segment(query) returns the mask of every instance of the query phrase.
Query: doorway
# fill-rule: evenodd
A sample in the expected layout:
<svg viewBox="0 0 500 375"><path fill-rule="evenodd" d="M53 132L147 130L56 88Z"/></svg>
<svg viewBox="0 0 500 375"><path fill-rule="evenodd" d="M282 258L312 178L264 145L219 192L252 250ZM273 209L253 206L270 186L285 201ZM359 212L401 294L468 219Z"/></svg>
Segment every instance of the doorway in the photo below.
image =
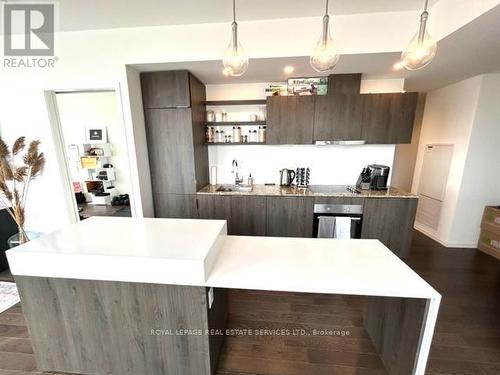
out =
<svg viewBox="0 0 500 375"><path fill-rule="evenodd" d="M119 95L113 88L93 90L52 91L46 93L55 138L59 161L64 165L64 179L68 196L68 205L73 212L74 221L83 220L93 216L106 216L131 217L133 212L131 208L131 181L127 142Z"/></svg>

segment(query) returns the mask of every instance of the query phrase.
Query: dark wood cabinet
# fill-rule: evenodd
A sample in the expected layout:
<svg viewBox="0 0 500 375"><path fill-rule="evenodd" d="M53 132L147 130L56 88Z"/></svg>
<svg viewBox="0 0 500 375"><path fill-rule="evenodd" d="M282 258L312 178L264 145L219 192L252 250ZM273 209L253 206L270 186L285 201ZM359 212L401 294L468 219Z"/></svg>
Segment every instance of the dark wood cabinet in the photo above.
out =
<svg viewBox="0 0 500 375"><path fill-rule="evenodd" d="M356 73L354 74L335 74L329 75L328 80L328 95L337 94L360 94L361 83L362 73Z"/></svg>
<svg viewBox="0 0 500 375"><path fill-rule="evenodd" d="M363 100L365 96L358 94L338 94L334 93L329 95L315 97L314 140L319 141L327 140L332 141L338 140L342 141L349 140L362 140Z"/></svg>
<svg viewBox="0 0 500 375"><path fill-rule="evenodd" d="M362 138L366 143L379 144L390 144L411 143L411 139L418 96L418 93L392 93L390 94L367 94L363 95L363 105L362 128Z"/></svg>
<svg viewBox="0 0 500 375"><path fill-rule="evenodd" d="M313 140L314 104L315 96L273 96L267 98L267 144L312 144Z"/></svg>
<svg viewBox="0 0 500 375"><path fill-rule="evenodd" d="M206 195L198 194L197 199L198 215L200 219L208 219L227 220L227 227L228 233L231 233L232 228L230 227L231 221L231 197L227 196L210 195Z"/></svg>
<svg viewBox="0 0 500 375"><path fill-rule="evenodd" d="M189 82L190 76L189 71L162 71L160 72L145 72L141 73L141 82L143 97L143 104L144 108L170 108L191 107L190 88Z"/></svg>
<svg viewBox="0 0 500 375"><path fill-rule="evenodd" d="M196 195L178 194L168 194L154 193L153 197L155 212L155 217L160 218L190 218L197 219L198 215Z"/></svg>
<svg viewBox="0 0 500 375"><path fill-rule="evenodd" d="M152 188L155 193L168 193L183 194L196 192L196 179L195 175L192 118L190 109L145 109L146 128Z"/></svg>
<svg viewBox="0 0 500 375"><path fill-rule="evenodd" d="M406 258L410 248L417 206L418 199L414 198L367 198L364 202L364 207L362 233L362 238L367 239L378 239L398 256L402 258Z"/></svg>
<svg viewBox="0 0 500 375"><path fill-rule="evenodd" d="M314 198L310 197L267 197L267 236L288 237L312 237L313 219L313 214Z"/></svg>
<svg viewBox="0 0 500 375"><path fill-rule="evenodd" d="M266 197L252 196L231 196L231 211L229 225L231 229L229 233L235 235L262 236L266 236L266 213L267 209L266 202Z"/></svg>
<svg viewBox="0 0 500 375"><path fill-rule="evenodd" d="M190 213L192 203L184 202L181 196L191 196L208 183L208 149L205 143L205 134L203 126L205 113L205 86L195 77L187 71L166 71L141 74L144 106L146 135L147 139L151 179L156 214L160 217L195 217ZM170 105L173 103L182 103L182 105ZM173 216L168 216L171 211Z"/></svg>

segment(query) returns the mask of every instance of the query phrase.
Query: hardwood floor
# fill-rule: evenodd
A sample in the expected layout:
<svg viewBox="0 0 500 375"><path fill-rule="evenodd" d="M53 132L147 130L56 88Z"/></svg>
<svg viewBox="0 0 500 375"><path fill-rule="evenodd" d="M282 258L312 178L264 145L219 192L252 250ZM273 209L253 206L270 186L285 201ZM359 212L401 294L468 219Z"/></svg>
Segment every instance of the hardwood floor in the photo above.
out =
<svg viewBox="0 0 500 375"><path fill-rule="evenodd" d="M361 297L320 295L231 290L229 294L230 308L229 329L301 329L309 333L312 328L349 331L349 336L227 336L216 375L370 375L386 374L381 362L363 328L362 313L365 299ZM474 249L452 249L443 247L416 231L408 264L443 295L441 307L427 370L428 375L487 375L500 374L500 262ZM0 375L32 375L37 374L29 337L20 306L17 305L0 315ZM0 273L0 280L10 280L9 273Z"/></svg>

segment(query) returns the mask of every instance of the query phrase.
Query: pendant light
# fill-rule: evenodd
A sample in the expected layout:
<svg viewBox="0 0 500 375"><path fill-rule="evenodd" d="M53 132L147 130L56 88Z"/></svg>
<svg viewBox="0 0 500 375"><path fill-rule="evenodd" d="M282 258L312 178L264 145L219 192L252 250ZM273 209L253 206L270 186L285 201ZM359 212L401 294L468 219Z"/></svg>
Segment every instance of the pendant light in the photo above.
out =
<svg viewBox="0 0 500 375"><path fill-rule="evenodd" d="M429 15L427 10L428 6L428 0L425 0L424 10L420 18L420 26L418 31L412 39L406 49L402 52L401 59L401 64L408 70L418 70L428 65L432 61L436 54L437 49L437 45L433 38L430 35L427 29L427 22Z"/></svg>
<svg viewBox="0 0 500 375"><path fill-rule="evenodd" d="M224 53L223 60L224 70L228 75L233 76L239 76L243 75L246 71L248 67L248 58L243 48L238 40L238 25L236 21L235 0L233 0L233 14L232 31L231 40L227 48Z"/></svg>
<svg viewBox="0 0 500 375"><path fill-rule="evenodd" d="M317 44L316 45L310 58L310 64L317 72L325 72L333 69L339 61L340 56L336 46L330 34L329 25L329 17L328 13L329 7L329 1L326 0L326 10L323 19L323 25L322 34Z"/></svg>

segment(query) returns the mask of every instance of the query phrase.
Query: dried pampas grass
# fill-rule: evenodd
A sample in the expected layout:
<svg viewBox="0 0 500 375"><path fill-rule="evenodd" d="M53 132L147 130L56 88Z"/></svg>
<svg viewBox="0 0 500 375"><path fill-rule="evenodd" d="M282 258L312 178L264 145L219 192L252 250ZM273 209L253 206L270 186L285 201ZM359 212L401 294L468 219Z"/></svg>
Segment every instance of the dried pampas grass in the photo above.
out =
<svg viewBox="0 0 500 375"><path fill-rule="evenodd" d="M0 201L6 206L8 211L18 226L20 235L21 242L25 242L28 240L24 231L25 215L25 206L27 198L28 189L31 181L40 175L43 169L45 162L44 154L39 152L40 141L36 140L30 142L27 150L24 155L19 155L25 150L26 146L25 137L20 137L14 143L12 147L12 153L1 137L0 140ZM18 162L22 160L23 166Z"/></svg>

